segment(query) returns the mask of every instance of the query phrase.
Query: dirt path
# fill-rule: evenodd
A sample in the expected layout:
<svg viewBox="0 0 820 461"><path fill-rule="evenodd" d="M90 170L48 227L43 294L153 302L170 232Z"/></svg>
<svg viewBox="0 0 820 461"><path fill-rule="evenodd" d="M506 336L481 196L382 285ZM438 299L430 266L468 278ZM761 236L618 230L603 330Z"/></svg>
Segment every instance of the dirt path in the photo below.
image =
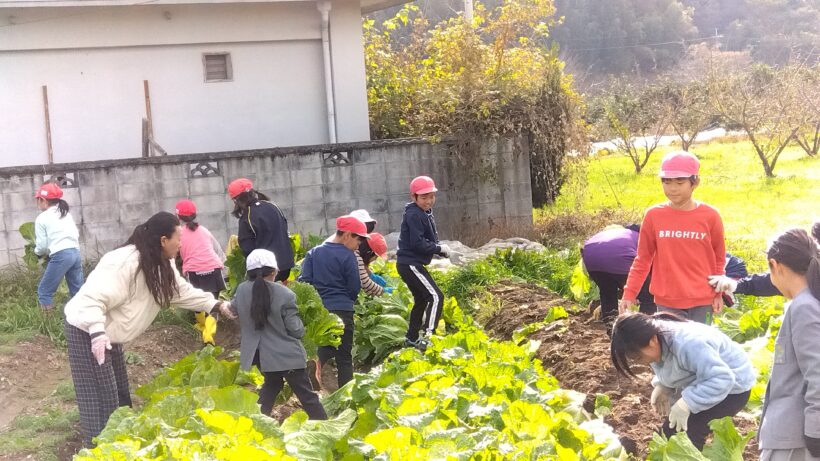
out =
<svg viewBox="0 0 820 461"><path fill-rule="evenodd" d="M530 339L542 341L536 354L548 371L555 376L564 388L589 394L584 406L589 410L594 409L595 394L606 394L612 402L612 413L604 419L621 437L622 445L633 454L644 456L653 432L663 421L652 411L649 401L651 393L651 373L648 367L636 367L639 379L631 380L621 377L611 364L608 339L604 325L594 320L585 312L566 319L563 328L549 327L530 335ZM569 307L572 303L543 288L534 285L510 283L502 283L490 288L490 292L501 302L501 307L485 327L490 335L503 339L510 339L513 331L523 325L543 320L552 305ZM753 418L740 416L734 419L739 428L744 432L755 429L756 423ZM743 459L750 460L757 459L756 448L750 442Z"/></svg>

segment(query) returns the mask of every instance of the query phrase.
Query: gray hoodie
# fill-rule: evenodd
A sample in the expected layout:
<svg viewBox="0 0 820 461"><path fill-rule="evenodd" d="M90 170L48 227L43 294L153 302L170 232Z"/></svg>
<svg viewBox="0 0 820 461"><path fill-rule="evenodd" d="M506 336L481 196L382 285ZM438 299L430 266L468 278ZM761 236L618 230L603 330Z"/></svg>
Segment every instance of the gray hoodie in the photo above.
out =
<svg viewBox="0 0 820 461"><path fill-rule="evenodd" d="M759 444L761 449L791 449L805 447L804 434L814 438L820 438L820 301L813 297L809 290L805 289L794 298L787 309L776 339L773 365L765 399L759 434Z"/></svg>
<svg viewBox="0 0 820 461"><path fill-rule="evenodd" d="M659 384L681 391L683 399L694 414L711 408L721 402L730 394L739 394L750 390L755 382L757 374L744 350L727 336L716 328L696 322L661 321L660 323L665 332L662 336L662 361L650 364L656 376L652 380L653 385Z"/></svg>

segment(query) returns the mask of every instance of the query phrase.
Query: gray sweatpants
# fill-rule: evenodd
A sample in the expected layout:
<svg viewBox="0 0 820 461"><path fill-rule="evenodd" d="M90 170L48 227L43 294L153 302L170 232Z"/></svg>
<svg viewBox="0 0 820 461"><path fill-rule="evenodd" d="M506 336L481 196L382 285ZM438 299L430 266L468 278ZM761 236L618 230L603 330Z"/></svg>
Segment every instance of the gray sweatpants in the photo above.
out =
<svg viewBox="0 0 820 461"><path fill-rule="evenodd" d="M685 319L709 325L712 323L712 306L696 306L691 308L685 309L666 307L668 306L657 305L658 312L665 312L675 314Z"/></svg>
<svg viewBox="0 0 820 461"><path fill-rule="evenodd" d="M799 448L795 449L781 449L777 450L765 449L761 451L760 461L820 461L820 458L812 456L806 448Z"/></svg>

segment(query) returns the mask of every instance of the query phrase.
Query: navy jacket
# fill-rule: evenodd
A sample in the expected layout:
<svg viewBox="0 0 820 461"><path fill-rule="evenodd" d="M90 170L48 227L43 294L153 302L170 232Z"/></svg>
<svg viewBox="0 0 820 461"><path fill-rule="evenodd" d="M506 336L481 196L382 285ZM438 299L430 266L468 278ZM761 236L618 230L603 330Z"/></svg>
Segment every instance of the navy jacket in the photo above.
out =
<svg viewBox="0 0 820 461"><path fill-rule="evenodd" d="M742 294L756 296L782 296L781 292L772 284L769 272L764 274L756 274L750 275L738 281L737 289L735 290L735 294Z"/></svg>
<svg viewBox="0 0 820 461"><path fill-rule="evenodd" d="M245 210L239 219L238 234L238 242L243 253L247 257L254 249L267 249L275 254L280 271L290 270L294 265L294 256L288 233L288 225L287 220L279 208L271 202L265 201L257 201Z"/></svg>
<svg viewBox="0 0 820 461"><path fill-rule="evenodd" d="M441 249L439 245L436 227L432 211L426 212L413 202L406 204L401 226L397 254L397 263L411 265L428 265L431 261L433 256L440 253Z"/></svg>
<svg viewBox="0 0 820 461"><path fill-rule="evenodd" d="M302 263L299 280L313 285L321 297L324 307L331 311L354 311L354 304L361 289L361 283L358 268L358 263L354 252L339 243L326 242L321 245L313 248L307 254Z"/></svg>

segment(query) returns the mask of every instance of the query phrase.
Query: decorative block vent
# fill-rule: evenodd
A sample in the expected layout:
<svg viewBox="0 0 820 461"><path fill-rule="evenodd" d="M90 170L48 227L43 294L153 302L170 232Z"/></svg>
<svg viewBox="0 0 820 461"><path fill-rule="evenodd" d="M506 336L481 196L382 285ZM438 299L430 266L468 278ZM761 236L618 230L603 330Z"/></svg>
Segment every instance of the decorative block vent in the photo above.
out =
<svg viewBox="0 0 820 461"><path fill-rule="evenodd" d="M351 160L350 152L344 151L338 151L334 152L327 152L323 153L323 166L333 166L348 165L352 163Z"/></svg>
<svg viewBox="0 0 820 461"><path fill-rule="evenodd" d="M55 183L62 188L78 188L79 186L76 173L74 172L64 172L48 175L43 175L43 183L51 182Z"/></svg>
<svg viewBox="0 0 820 461"><path fill-rule="evenodd" d="M201 178L219 176L221 175L219 169L218 162L214 161L205 162L189 163L189 178Z"/></svg>

